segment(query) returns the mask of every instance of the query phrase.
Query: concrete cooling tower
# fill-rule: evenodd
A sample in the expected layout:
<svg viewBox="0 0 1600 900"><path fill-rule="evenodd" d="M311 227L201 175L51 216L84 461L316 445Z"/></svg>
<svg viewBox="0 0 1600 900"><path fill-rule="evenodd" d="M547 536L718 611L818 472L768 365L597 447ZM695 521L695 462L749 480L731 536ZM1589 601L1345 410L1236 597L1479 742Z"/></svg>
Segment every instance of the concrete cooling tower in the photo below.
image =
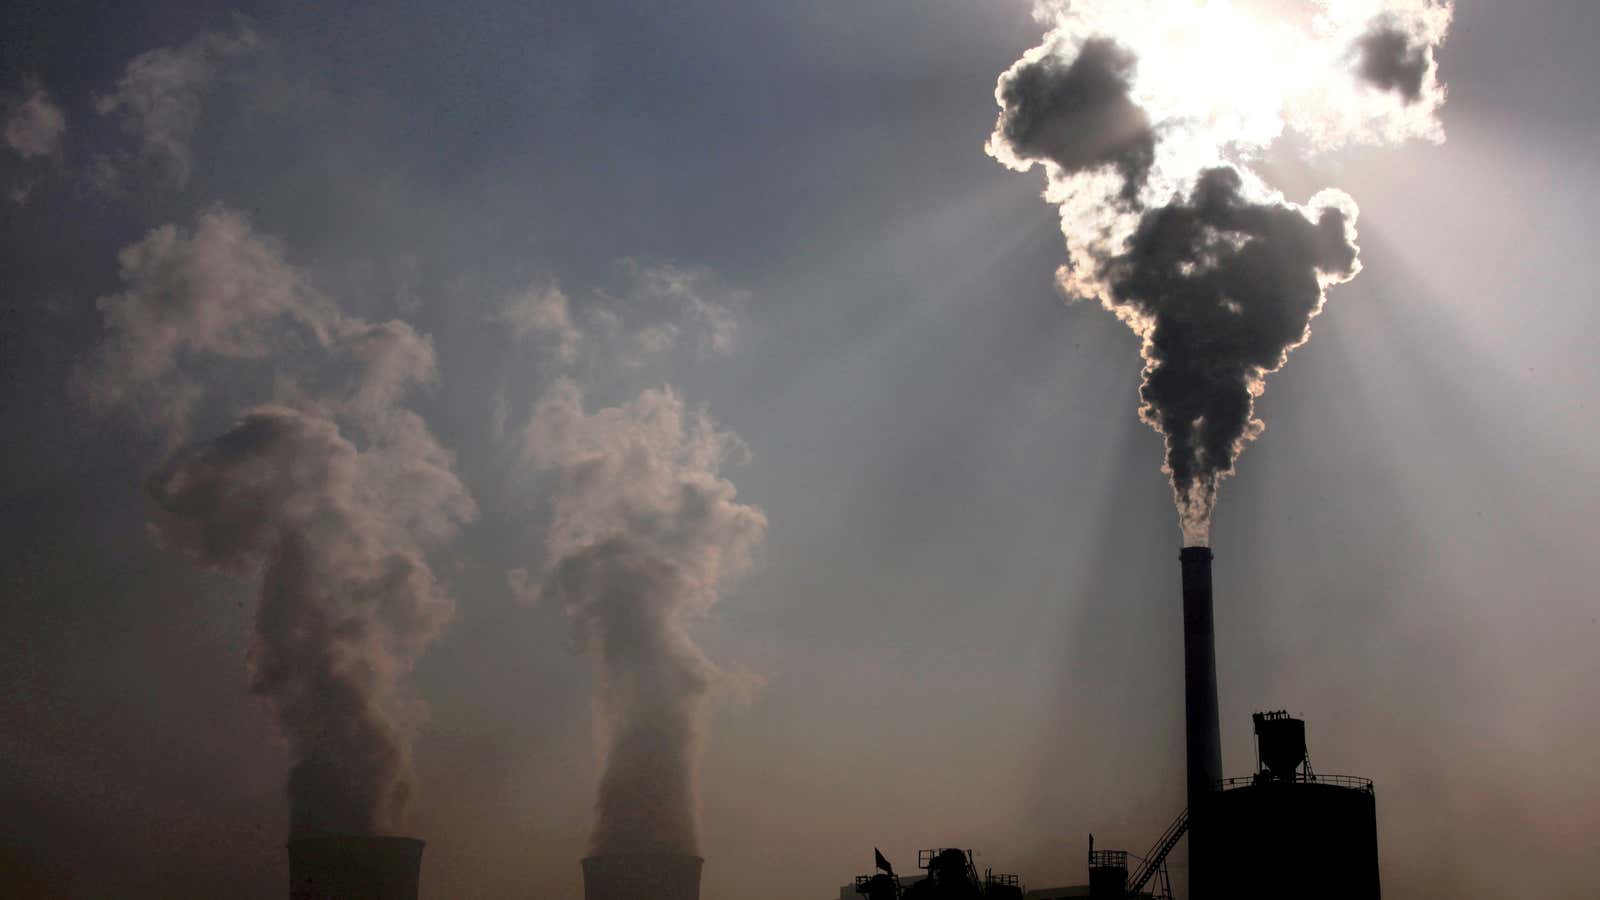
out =
<svg viewBox="0 0 1600 900"><path fill-rule="evenodd" d="M423 841L411 838L382 836L314 836L292 839L289 844L291 900L417 900Z"/></svg>
<svg viewBox="0 0 1600 900"><path fill-rule="evenodd" d="M663 854L612 854L582 859L585 900L698 900L703 859L697 855Z"/></svg>

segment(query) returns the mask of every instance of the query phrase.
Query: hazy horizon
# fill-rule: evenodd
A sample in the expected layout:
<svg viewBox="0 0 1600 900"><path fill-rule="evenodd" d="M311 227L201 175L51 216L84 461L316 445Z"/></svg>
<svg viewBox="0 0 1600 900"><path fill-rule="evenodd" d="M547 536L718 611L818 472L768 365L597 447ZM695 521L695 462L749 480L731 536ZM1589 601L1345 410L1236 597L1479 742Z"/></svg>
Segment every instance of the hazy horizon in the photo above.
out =
<svg viewBox="0 0 1600 900"><path fill-rule="evenodd" d="M997 120L996 80L1046 34L1025 0L858 4L349 4L317 10L251 3L101 6L0 3L0 260L3 266L0 671L1 876L43 897L283 897L292 721L316 745L323 709L292 716L298 685L261 677L255 613L265 550L216 485L236 422L279 425L272 453L317 465L240 465L255 487L340 546L306 567L370 588L403 559L405 609L372 619L372 733L392 776L348 789L371 808L318 810L328 820L396 816L395 829L424 839L423 896L577 898L596 826L599 748L669 735L689 760L667 779L699 812L671 842L706 857L703 897L831 898L881 850L903 871L924 847L960 846L1034 887L1084 883L1087 842L1142 853L1184 805L1178 528L1159 435L1139 420L1140 340L1097 302L1065 300L1056 279L1068 252L1041 173L1009 171L984 151ZM1600 7L1564 0L1517 5L1461 0L1439 59L1445 140L1311 152L1277 144L1256 169L1294 203L1336 186L1359 202L1360 276L1331 288L1313 332L1255 403L1266 428L1221 486L1212 525L1224 772L1252 772L1251 711L1282 708L1305 718L1316 771L1373 778L1386 897L1582 896L1600 817L1600 780L1584 763L1600 742L1600 613L1590 581L1600 490L1589 210L1600 202L1600 66L1591 50ZM584 602L627 579L660 586L661 608L636 619Z"/></svg>

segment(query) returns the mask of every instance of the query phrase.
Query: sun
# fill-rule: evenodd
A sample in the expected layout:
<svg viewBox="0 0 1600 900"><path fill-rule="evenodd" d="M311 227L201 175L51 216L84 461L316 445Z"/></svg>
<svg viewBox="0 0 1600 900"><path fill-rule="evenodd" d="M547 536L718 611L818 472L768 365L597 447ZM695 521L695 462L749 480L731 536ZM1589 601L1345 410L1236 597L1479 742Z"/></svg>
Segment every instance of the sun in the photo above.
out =
<svg viewBox="0 0 1600 900"><path fill-rule="evenodd" d="M1284 20L1222 0L1169 0L1103 5L1106 17L1119 20L1093 23L1117 36L1140 59L1130 95L1163 131L1163 145L1186 158L1170 160L1176 169L1192 171L1221 161L1229 150L1251 152L1268 146L1283 133L1288 99L1305 92L1307 73L1304 31Z"/></svg>

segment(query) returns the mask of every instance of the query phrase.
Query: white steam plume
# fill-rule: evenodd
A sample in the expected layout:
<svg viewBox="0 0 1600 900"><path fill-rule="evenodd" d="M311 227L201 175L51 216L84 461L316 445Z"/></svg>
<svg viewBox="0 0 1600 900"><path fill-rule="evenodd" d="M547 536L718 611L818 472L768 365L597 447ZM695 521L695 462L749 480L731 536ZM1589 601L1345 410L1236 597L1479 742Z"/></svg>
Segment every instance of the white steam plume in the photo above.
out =
<svg viewBox="0 0 1600 900"><path fill-rule="evenodd" d="M560 603L572 623L578 643L593 657L600 684L596 704L603 756L591 850L596 855L631 853L697 853L696 766L711 698L739 680L708 659L691 636L691 626L716 604L732 580L748 570L768 524L762 510L737 501L735 486L720 474L723 466L747 455L738 436L718 428L705 410L688 408L672 388L646 389L622 404L586 411L583 390L571 377L560 377L538 400L520 441L524 463L549 479L551 510L541 575L531 579L523 569L510 574L514 590ZM723 349L731 338L731 320L703 296L705 272L631 264L628 269L652 295L682 305L685 321L703 326L708 347ZM605 363L623 369L638 361L630 349L635 339L585 338L578 345L593 348L611 344ZM621 315L602 318L606 331L624 331Z"/></svg>
<svg viewBox="0 0 1600 900"><path fill-rule="evenodd" d="M156 48L131 59L112 92L95 97L95 109L102 115L118 115L125 130L140 139L145 155L158 163L178 186L187 183L193 164L190 142L199 124L203 99L225 61L259 49L263 41L248 24L240 23L233 33L205 33L180 46Z"/></svg>
<svg viewBox="0 0 1600 900"><path fill-rule="evenodd" d="M1050 28L1044 40L1000 77L995 96L1002 111L986 148L999 162L1023 172L1039 164L1047 174L1046 200L1058 206L1069 258L1057 276L1069 296L1098 299L1143 339L1142 419L1166 437L1165 471L1170 475L1186 544L1207 544L1217 488L1264 425L1253 412L1266 380L1309 335L1309 322L1322 310L1327 288L1359 273L1355 202L1339 190L1323 190L1301 206L1268 186L1252 166L1277 139L1292 132L1320 151L1353 142L1444 139L1437 115L1445 96L1434 57L1451 24L1451 3L1422 0L1060 0L1038 4L1035 15Z"/></svg>
<svg viewBox="0 0 1600 900"><path fill-rule="evenodd" d="M61 152L62 137L66 129L66 115L44 87L30 82L26 88L27 97L7 114L3 132L4 143L13 151L24 159L40 157L58 157Z"/></svg>
<svg viewBox="0 0 1600 900"><path fill-rule="evenodd" d="M178 447L147 481L154 531L161 542L206 568L259 582L254 641L250 653L251 687L272 708L293 760L288 787L292 834L373 834L399 829L413 786L408 732L423 712L402 690L402 679L452 614L453 603L436 582L424 555L475 516L475 507L453 469L453 461L416 414L400 405L407 390L436 377L432 344L402 322L374 324L341 316L242 216L218 208L201 215L193 232L161 227L120 253L125 290L100 300L107 331L103 344L80 370L78 385L95 405L141 410L180 439L207 381L250 360L269 365L275 380L274 401L245 409L221 436Z"/></svg>

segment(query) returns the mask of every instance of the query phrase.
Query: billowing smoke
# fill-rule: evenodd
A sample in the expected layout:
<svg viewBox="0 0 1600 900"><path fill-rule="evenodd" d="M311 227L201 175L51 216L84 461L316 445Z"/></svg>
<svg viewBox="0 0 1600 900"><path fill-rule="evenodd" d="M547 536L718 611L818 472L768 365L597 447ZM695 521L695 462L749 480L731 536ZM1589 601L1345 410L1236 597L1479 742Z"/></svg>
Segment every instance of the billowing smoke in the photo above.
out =
<svg viewBox="0 0 1600 900"><path fill-rule="evenodd" d="M1059 207L1069 257L1057 279L1068 296L1096 298L1141 336L1144 364L1140 416L1166 438L1166 461L1186 545L1207 545L1218 485L1265 426L1253 413L1266 381L1310 335L1310 322L1323 308L1327 288L1357 275L1356 204L1339 190L1324 190L1302 205L1287 200L1252 168L1264 150L1290 131L1319 151L1345 143L1444 138L1436 114L1445 97L1434 58L1453 14L1449 3L1430 0L1301 1L1299 13L1269 23L1265 9L1188 0L1075 0L1040 3L1035 12L1050 32L1000 78L995 95L1001 111L987 149L998 161L1021 172L1040 164L1048 176L1045 198ZM1286 3L1252 5L1285 14Z"/></svg>
<svg viewBox="0 0 1600 900"><path fill-rule="evenodd" d="M1141 417L1166 436L1166 465L1179 505L1186 538L1203 544L1219 478L1229 474L1246 443L1259 435L1263 424L1252 416L1253 399L1264 390L1264 375L1283 366L1289 351L1308 339L1310 319L1321 310L1326 285L1351 277L1357 269L1353 206L1330 201L1303 211L1288 205L1252 203L1241 194L1241 177L1235 168L1214 168L1202 173L1190 197L1146 212L1122 253L1107 260L1100 270L1109 287L1111 303L1145 326L1145 375L1141 389Z"/></svg>
<svg viewBox="0 0 1600 900"><path fill-rule="evenodd" d="M1085 41L1070 62L1052 53L1016 70L1000 83L999 94L1004 112L996 131L1016 158L1051 163L1063 173L1078 173L1110 167L1123 179L1122 198L1136 200L1153 164L1155 140L1147 115L1129 98L1130 79L1137 65L1133 54L1106 37L1095 37Z"/></svg>
<svg viewBox="0 0 1600 900"><path fill-rule="evenodd" d="M542 572L533 591L526 590L527 573L515 572L513 584L565 609L579 644L595 661L599 685L596 707L601 736L602 766L591 845L592 854L653 853L697 854L695 767L712 698L739 681L707 658L691 636L691 626L717 603L731 580L747 570L768 524L761 509L738 502L734 485L720 474L723 466L748 454L738 436L720 429L705 410L689 408L672 388L647 388L621 404L586 411L583 389L569 377L560 377L539 398L520 440L524 462L548 481L550 510ZM704 339L712 350L732 346L732 312L707 292L706 275L669 267L633 268L643 296L676 301L685 316L705 329ZM637 360L631 339L615 340L622 363ZM604 314L605 329L617 330L622 324ZM584 336L582 344L593 345L602 339ZM559 331L572 327L562 315Z"/></svg>
<svg viewBox="0 0 1600 900"><path fill-rule="evenodd" d="M737 502L735 487L718 473L723 463L744 450L736 436L718 429L705 412L688 410L672 390L647 390L623 405L586 412L576 383L562 379L539 401L524 436L527 461L556 476L542 595L564 606L579 640L597 661L602 684L599 705L605 743L593 845L595 854L634 852L696 852L694 764L711 690L721 675L690 637L688 626L717 602L725 581L746 569L767 525L761 510Z"/></svg>
<svg viewBox="0 0 1600 900"><path fill-rule="evenodd" d="M398 829L413 789L408 735L424 711L402 691L403 677L453 613L453 603L436 581L424 555L475 515L475 507L453 470L453 461L415 413L399 405L407 390L436 376L432 345L403 322L371 323L343 317L241 216L219 208L202 215L193 233L166 225L120 253L125 291L101 300L107 338L80 374L79 386L95 403L136 409L171 431L178 446L147 480L154 532L161 542L205 568L259 582L254 638L250 652L251 687L272 709L293 761L288 788L292 834L375 834ZM274 398L244 410L222 435L197 442L181 441L208 384L252 361L269 369Z"/></svg>

